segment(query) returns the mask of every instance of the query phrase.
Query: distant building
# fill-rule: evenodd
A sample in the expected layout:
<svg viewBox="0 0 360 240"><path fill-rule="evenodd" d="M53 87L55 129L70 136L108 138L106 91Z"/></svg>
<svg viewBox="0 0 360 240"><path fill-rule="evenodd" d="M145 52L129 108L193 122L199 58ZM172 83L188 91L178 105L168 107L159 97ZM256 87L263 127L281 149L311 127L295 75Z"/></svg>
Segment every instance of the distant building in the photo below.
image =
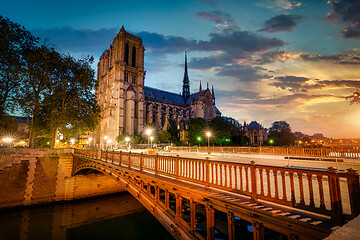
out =
<svg viewBox="0 0 360 240"><path fill-rule="evenodd" d="M185 52L185 65L182 92L182 94L178 94L145 86L144 52L145 50L142 44L142 39L125 31L124 27L122 27L110 46L110 48L103 53L98 64L98 77L97 75L98 86L96 93L97 100L102 109L101 115L102 119L95 133L95 144L105 144L105 136L113 141L120 135L125 134L131 135L140 134L146 124L150 124L155 125L158 130L165 129L169 125L175 129L183 130L186 122L191 118L200 117L209 120L221 115L220 111L215 107L215 96L213 87L210 91L208 86L204 91L200 82L199 92L191 94L187 66L187 57Z"/></svg>
<svg viewBox="0 0 360 240"><path fill-rule="evenodd" d="M262 144L267 141L268 137L267 129L265 128L260 124L255 121L253 121L249 124L248 124L245 122L244 121L243 129L245 133L245 137L246 135L250 140L250 144L260 145L260 143Z"/></svg>

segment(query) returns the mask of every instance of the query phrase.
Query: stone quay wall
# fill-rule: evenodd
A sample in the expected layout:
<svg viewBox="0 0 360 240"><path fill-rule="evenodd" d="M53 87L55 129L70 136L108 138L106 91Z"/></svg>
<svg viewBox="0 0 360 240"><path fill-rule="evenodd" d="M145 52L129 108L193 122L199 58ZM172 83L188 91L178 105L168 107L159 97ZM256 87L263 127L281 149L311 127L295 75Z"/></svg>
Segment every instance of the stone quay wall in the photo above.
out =
<svg viewBox="0 0 360 240"><path fill-rule="evenodd" d="M79 174L72 177L73 159L72 155L73 149L53 149L49 150L41 149L0 149L0 209L12 208L16 207L49 203L61 201L69 201L77 199L115 193L125 191L122 185L110 177L100 173L90 172L83 175Z"/></svg>

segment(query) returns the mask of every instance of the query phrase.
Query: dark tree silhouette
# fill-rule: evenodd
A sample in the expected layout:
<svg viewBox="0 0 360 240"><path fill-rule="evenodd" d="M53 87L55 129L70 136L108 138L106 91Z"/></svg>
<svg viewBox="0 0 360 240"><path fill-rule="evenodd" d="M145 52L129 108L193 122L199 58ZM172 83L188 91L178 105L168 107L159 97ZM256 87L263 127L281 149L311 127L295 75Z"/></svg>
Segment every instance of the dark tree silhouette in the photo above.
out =
<svg viewBox="0 0 360 240"><path fill-rule="evenodd" d="M269 136L269 141L272 140L274 145L276 145L281 146L294 144L294 142L296 138L291 131L290 125L285 121L277 121L273 123L271 129L270 127L268 132Z"/></svg>

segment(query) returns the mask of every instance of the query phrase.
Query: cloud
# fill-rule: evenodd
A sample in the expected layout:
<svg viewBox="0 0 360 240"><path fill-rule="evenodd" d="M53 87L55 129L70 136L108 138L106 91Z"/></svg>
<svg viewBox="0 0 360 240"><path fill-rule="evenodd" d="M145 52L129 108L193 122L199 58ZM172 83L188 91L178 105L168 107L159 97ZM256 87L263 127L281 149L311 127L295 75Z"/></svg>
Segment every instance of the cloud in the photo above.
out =
<svg viewBox="0 0 360 240"><path fill-rule="evenodd" d="M305 92L308 90L304 89L304 87L306 82L310 80L310 79L305 77L289 76L283 76L281 77L276 77L274 78L275 82L270 84L271 85L280 88L284 90L288 89L293 92Z"/></svg>
<svg viewBox="0 0 360 240"><path fill-rule="evenodd" d="M225 53L221 53L217 54L214 54L210 56L202 57L195 57L191 58L191 60L189 64L189 67L195 69L209 69L226 65L227 64L232 62L232 57Z"/></svg>
<svg viewBox="0 0 360 240"><path fill-rule="evenodd" d="M296 7L299 7L303 4L299 1L283 0L263 0L263 1L255 3L256 6L272 9L283 9L288 10L292 9Z"/></svg>
<svg viewBox="0 0 360 240"><path fill-rule="evenodd" d="M75 29L68 26L57 28L37 28L32 30L33 34L44 38L48 38L51 42L65 51L69 51L73 53L101 54L104 49L108 48L113 39L116 35L119 29L111 28L107 29L103 28L95 30L96 29Z"/></svg>
<svg viewBox="0 0 360 240"><path fill-rule="evenodd" d="M77 29L67 26L59 28L48 28L50 29L38 28L33 30L34 34L42 37L43 38L49 38L52 43L60 47L64 50L74 53L90 53L100 55L103 51L109 47L119 30L120 29L112 28L106 29L104 28L96 30L97 29ZM142 31L137 33L132 33L142 38L145 48L155 54L162 54L183 52L187 48L191 47L192 45L196 45L196 40L187 39L181 36L164 35L157 33L145 31Z"/></svg>
<svg viewBox="0 0 360 240"><path fill-rule="evenodd" d="M311 54L313 55L306 53L301 53L300 56L303 60L310 61L326 61L334 63L343 64L360 64L360 54L355 52L351 52L349 53L335 54L327 55Z"/></svg>
<svg viewBox="0 0 360 240"><path fill-rule="evenodd" d="M299 104L303 104L307 101L313 100L314 99L327 98L331 97L332 98L338 98L337 96L329 95L316 95L301 93L296 93L296 94L280 96L275 97L258 99L251 102L252 104L267 105L284 105Z"/></svg>
<svg viewBox="0 0 360 240"><path fill-rule="evenodd" d="M300 92L305 93L311 90L331 88L360 88L360 80L328 80L312 79L308 78L288 75L288 76L273 77L274 82L273 82L268 85L274 86L283 90L288 90L295 93L299 93Z"/></svg>
<svg viewBox="0 0 360 240"><path fill-rule="evenodd" d="M251 32L247 31L225 31L221 33L209 33L210 38L211 39L207 41L199 40L196 46L196 50L209 51L217 51L222 50L234 54L244 54L265 52L273 48L277 47L281 47L285 44L282 40L275 38L269 38L257 35Z"/></svg>
<svg viewBox="0 0 360 240"><path fill-rule="evenodd" d="M198 17L202 19L208 20L216 23L215 27L218 28L225 28L238 29L238 26L235 24L233 19L231 15L223 11L217 10L209 12L201 12L195 15Z"/></svg>
<svg viewBox="0 0 360 240"><path fill-rule="evenodd" d="M285 50L277 50L273 51L270 51L263 54L262 55L252 56L252 59L249 59L249 60L251 64L260 65L264 64L271 63L278 61L283 63L293 61L299 58L300 54L298 53L289 52Z"/></svg>
<svg viewBox="0 0 360 240"><path fill-rule="evenodd" d="M297 26L298 22L304 19L304 17L296 14L291 15L285 14L281 14L275 16L268 20L264 22L264 28L257 31L263 32L276 33L282 31L286 31L290 32L294 28Z"/></svg>
<svg viewBox="0 0 360 240"><path fill-rule="evenodd" d="M143 32L135 33L135 35L141 37L143 41L145 48L158 53L174 53L183 52L186 48L191 48L196 45L196 41L194 40L186 39L185 37L179 36L175 36L169 35L167 36L157 33L145 31L141 31Z"/></svg>
<svg viewBox="0 0 360 240"><path fill-rule="evenodd" d="M216 98L223 98L227 101L230 99L239 99L250 100L257 99L260 97L258 92L243 90L228 91L226 90L216 90L215 88L215 92Z"/></svg>
<svg viewBox="0 0 360 240"><path fill-rule="evenodd" d="M359 0L344 0L340 1L328 1L328 4L334 9L329 13L325 20L335 23L337 22L350 24L348 27L342 29L341 33L344 38L356 39L360 39L360 5Z"/></svg>
<svg viewBox="0 0 360 240"><path fill-rule="evenodd" d="M257 82L265 78L269 78L272 76L265 75L261 73L261 71L266 69L259 67L254 67L246 65L238 65L236 66L230 66L224 67L218 70L216 74L218 76L223 76L236 78L238 81L243 82Z"/></svg>

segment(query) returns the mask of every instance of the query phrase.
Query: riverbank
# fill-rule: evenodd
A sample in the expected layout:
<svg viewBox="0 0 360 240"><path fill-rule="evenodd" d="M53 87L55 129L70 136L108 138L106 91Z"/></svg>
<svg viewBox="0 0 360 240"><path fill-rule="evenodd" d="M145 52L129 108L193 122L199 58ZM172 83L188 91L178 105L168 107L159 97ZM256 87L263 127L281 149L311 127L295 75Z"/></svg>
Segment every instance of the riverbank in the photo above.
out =
<svg viewBox="0 0 360 240"><path fill-rule="evenodd" d="M0 162L5 163L0 171L0 183L2 187L0 189L0 209L12 209L25 206L46 204L54 202L69 201L96 196L105 195L125 191L121 184L105 174L92 170L74 175L72 174L73 164L72 149L59 150L55 152L51 152L40 149L15 149L16 151L10 154L0 156Z"/></svg>

